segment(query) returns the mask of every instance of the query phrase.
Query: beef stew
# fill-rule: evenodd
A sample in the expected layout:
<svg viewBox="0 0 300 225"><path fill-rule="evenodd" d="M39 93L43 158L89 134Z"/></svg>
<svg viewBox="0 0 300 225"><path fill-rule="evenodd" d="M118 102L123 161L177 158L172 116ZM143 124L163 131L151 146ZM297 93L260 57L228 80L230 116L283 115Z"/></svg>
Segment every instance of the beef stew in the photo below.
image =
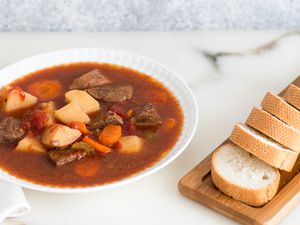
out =
<svg viewBox="0 0 300 225"><path fill-rule="evenodd" d="M151 166L162 158L172 147L176 142L181 132L183 124L183 115L179 103L171 92L156 80L146 75L130 69L110 64L88 63L73 63L44 69L25 76L2 88L0 95L0 167L9 173L20 178L39 184L63 187L80 187L97 185L115 181L132 175Z"/></svg>

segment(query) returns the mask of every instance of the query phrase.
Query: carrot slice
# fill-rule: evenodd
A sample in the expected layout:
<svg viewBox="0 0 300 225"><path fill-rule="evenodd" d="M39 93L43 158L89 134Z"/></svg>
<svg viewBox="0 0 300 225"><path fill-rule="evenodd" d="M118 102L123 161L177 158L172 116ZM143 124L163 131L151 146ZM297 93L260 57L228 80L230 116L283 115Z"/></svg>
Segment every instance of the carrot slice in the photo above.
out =
<svg viewBox="0 0 300 225"><path fill-rule="evenodd" d="M122 130L121 126L108 124L104 129L103 129L99 135L99 142L104 145L106 146L110 146L114 144L119 141L122 135Z"/></svg>
<svg viewBox="0 0 300 225"><path fill-rule="evenodd" d="M163 131L167 131L170 130L175 127L177 123L176 119L172 118L168 118L163 122L162 129Z"/></svg>
<svg viewBox="0 0 300 225"><path fill-rule="evenodd" d="M43 101L55 99L56 98L61 94L62 86L58 81L54 80L43 80L41 81L37 81L33 83L28 86L28 92L29 92L37 97L41 100Z"/></svg>
<svg viewBox="0 0 300 225"><path fill-rule="evenodd" d="M127 118L130 118L131 117L133 113L133 109L131 109L127 111Z"/></svg>
<svg viewBox="0 0 300 225"><path fill-rule="evenodd" d="M90 132L87 128L85 124L81 122L72 122L68 124L69 127L74 129L78 129L81 133L85 135L90 133Z"/></svg>
<svg viewBox="0 0 300 225"><path fill-rule="evenodd" d="M81 140L84 142L88 144L93 147L96 151L98 151L102 153L107 153L111 151L111 148L105 146L95 141L89 137L87 136L86 136Z"/></svg>
<svg viewBox="0 0 300 225"><path fill-rule="evenodd" d="M97 173L101 172L101 165L96 161L80 161L82 162L77 163L74 168L76 174L82 177L92 177L96 175Z"/></svg>

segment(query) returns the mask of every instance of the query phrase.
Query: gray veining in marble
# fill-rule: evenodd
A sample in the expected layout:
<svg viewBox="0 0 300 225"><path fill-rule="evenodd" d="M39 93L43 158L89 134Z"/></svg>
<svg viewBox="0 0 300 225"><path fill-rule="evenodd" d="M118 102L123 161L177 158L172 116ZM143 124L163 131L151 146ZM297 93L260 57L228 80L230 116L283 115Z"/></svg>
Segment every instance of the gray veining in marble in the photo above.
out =
<svg viewBox="0 0 300 225"><path fill-rule="evenodd" d="M295 29L300 28L300 1L294 0L0 0L0 31L109 31L152 30L158 31L171 30L204 30L227 29Z"/></svg>
<svg viewBox="0 0 300 225"><path fill-rule="evenodd" d="M212 52L205 50L200 50L200 52L214 67L218 71L219 67L218 63L220 58L229 56L244 56L250 54L255 54L253 55L261 54L265 52L273 50L278 44L280 41L288 37L293 36L300 35L300 31L295 31L291 32L287 32L282 34L270 41L266 43L255 48L246 50L247 51L233 52Z"/></svg>

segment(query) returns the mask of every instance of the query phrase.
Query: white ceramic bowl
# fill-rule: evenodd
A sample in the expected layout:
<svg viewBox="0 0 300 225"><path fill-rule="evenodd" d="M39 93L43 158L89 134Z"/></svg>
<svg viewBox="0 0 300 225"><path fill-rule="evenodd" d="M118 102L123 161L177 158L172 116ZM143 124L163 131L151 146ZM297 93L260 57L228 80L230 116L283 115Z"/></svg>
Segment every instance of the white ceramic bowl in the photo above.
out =
<svg viewBox="0 0 300 225"><path fill-rule="evenodd" d="M0 78L1 76L0 86L6 85L14 80L27 74L38 70L56 65L77 62L102 62L115 64L134 69L153 77L158 80L171 90L180 103L184 114L183 130L175 146L169 152L166 156L149 168L124 179L111 183L91 187L73 188L61 188L41 185L17 178L0 169L0 179L17 184L23 187L35 190L60 193L72 193L85 192L108 189L129 183L145 177L161 169L170 163L184 151L194 135L197 125L198 119L197 106L191 91L188 87L176 74L165 67L147 58L134 54L115 50L95 49L73 49L71 50L66 50L51 52L35 56L19 61L0 70Z"/></svg>

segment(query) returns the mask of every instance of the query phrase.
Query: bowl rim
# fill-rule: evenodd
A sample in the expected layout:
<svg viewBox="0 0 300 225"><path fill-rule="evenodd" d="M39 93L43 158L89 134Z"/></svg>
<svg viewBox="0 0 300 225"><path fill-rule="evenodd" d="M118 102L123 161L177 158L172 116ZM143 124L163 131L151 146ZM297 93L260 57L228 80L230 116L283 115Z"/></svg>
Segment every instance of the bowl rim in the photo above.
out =
<svg viewBox="0 0 300 225"><path fill-rule="evenodd" d="M152 165L136 173L118 180L107 183L97 185L82 187L62 187L35 183L31 181L14 176L7 171L0 168L0 179L32 190L51 193L83 193L97 191L101 191L111 189L135 182L136 181L147 177L157 172L167 166L177 158L187 148L194 136L198 125L198 106L194 95L189 87L177 73L160 63L152 59L139 54L126 51L104 48L72 48L70 49L65 49L45 52L21 59L0 69L0 73L11 68L28 61L32 61L42 57L44 57L55 54L66 53L92 51L102 51L126 55L143 59L170 73L172 77L173 77L179 81L186 91L192 101L191 103L193 107L195 118L192 118L193 124L190 134L184 141L183 145L169 158L162 163L158 164L161 160L157 161ZM168 154L172 152L178 141L182 135L181 133L173 147L170 149ZM23 74L16 78L14 80L22 77L27 74ZM173 92L172 92L179 102L178 96ZM68 63L63 63L55 65L59 65L68 64ZM159 81L164 85L166 86L165 82ZM37 71L40 69L36 69L31 72ZM123 67L130 68L128 65ZM82 60L81 62L90 62L86 61ZM151 74L145 74L151 77ZM182 110L183 114L184 117L184 110ZM70 63L77 63L75 61ZM7 84L0 84L2 86ZM117 64L112 62L111 64ZM137 71L139 70L132 68Z"/></svg>

